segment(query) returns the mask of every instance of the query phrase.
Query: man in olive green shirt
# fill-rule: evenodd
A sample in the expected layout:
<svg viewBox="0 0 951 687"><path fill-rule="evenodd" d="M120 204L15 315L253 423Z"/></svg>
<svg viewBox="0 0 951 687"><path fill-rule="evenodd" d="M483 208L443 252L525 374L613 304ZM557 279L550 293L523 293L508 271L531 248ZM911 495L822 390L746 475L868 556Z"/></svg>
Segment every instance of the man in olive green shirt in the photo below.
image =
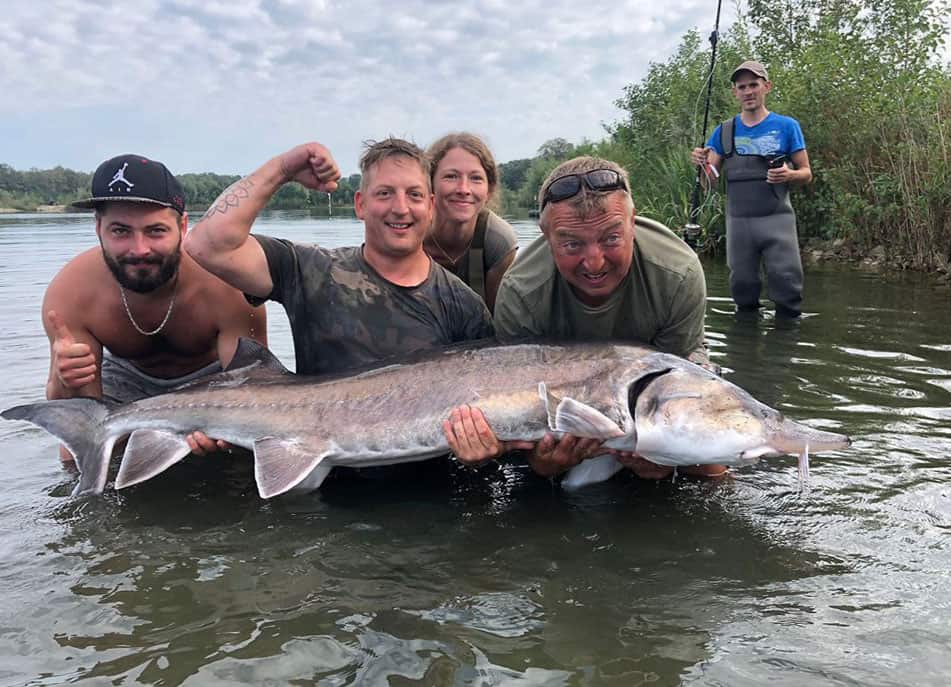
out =
<svg viewBox="0 0 951 687"><path fill-rule="evenodd" d="M549 231L527 247L505 277L500 288L495 317L496 334L503 342L528 337L542 337L563 340L622 340L642 342L702 364L708 363L703 343L706 291L702 268L694 252L661 223L636 216L632 232L636 237L633 247L624 238L625 227L612 225L599 242L600 248L587 247L574 229Z"/></svg>
<svg viewBox="0 0 951 687"><path fill-rule="evenodd" d="M703 342L706 293L703 271L696 254L664 225L636 216L626 171L614 162L592 157L578 157L561 164L546 179L539 192L541 236L522 252L503 278L497 297L494 323L497 335L503 341L535 336L566 340L627 340L648 344L706 366L710 365ZM598 440L565 436L557 443L551 434L536 444L499 441L478 410L467 406L454 410L444 427L451 448L463 463L478 464L514 449L531 449L529 461L536 472L549 476L560 474L587 458L604 453ZM628 453L617 457L641 477L662 477L673 471ZM687 472L708 475L723 473L722 466L700 466Z"/></svg>

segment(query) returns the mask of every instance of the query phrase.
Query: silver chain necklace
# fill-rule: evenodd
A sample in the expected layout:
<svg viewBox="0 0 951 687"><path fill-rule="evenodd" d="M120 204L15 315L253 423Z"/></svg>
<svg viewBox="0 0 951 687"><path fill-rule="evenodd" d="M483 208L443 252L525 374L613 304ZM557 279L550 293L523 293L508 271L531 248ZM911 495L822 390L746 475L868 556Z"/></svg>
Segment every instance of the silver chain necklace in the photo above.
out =
<svg viewBox="0 0 951 687"><path fill-rule="evenodd" d="M128 304L124 288L120 285L119 287L120 291L121 299L128 317L134 328L141 334L145 336L153 336L157 334L164 328L171 316L175 302L177 291L177 278L167 311L161 323L156 328L151 331L147 331L140 327L135 320L132 314Z"/></svg>
<svg viewBox="0 0 951 687"><path fill-rule="evenodd" d="M434 231L429 235L435 245L452 266L454 269L462 257L465 256L471 246L474 236L470 237L469 241L459 256L454 259L449 254L441 245L436 237L436 232Z"/></svg>

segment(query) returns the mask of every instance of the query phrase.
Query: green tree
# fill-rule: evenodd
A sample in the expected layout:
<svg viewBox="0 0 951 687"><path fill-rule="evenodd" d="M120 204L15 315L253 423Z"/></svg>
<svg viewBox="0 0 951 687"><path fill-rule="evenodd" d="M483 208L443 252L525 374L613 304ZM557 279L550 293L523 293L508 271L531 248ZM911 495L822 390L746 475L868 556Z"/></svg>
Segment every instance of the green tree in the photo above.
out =
<svg viewBox="0 0 951 687"><path fill-rule="evenodd" d="M755 57L768 65L774 86L767 105L772 109L798 118L803 126L815 178L814 184L798 191L795 197L801 237L844 237L864 250L880 244L905 263L927 268L947 266L951 258L949 159L948 142L951 138L951 74L940 58L949 18L947 0L750 0L749 9L720 41L710 108L713 124L736 113L737 106L730 92L729 71L741 60ZM686 222L695 170L685 162L689 151L710 132L699 132L709 55L696 32L689 32L671 59L651 65L644 79L627 87L618 103L627 117L608 128L608 142L631 173L636 204L674 227ZM722 204L718 198L707 197L700 223L715 233L722 231Z"/></svg>

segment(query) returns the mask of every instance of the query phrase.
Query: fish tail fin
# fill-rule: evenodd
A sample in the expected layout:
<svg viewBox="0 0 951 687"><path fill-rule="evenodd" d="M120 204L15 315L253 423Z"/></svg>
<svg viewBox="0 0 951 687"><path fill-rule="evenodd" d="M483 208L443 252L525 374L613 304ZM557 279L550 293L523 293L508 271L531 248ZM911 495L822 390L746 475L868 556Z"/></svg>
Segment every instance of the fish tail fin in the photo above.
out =
<svg viewBox="0 0 951 687"><path fill-rule="evenodd" d="M42 428L60 440L73 455L80 473L80 480L73 493L79 495L102 492L105 485L110 457L116 437L109 434L106 424L111 408L110 404L94 398L74 398L49 401L19 406L5 410L0 415L8 420L25 420Z"/></svg>

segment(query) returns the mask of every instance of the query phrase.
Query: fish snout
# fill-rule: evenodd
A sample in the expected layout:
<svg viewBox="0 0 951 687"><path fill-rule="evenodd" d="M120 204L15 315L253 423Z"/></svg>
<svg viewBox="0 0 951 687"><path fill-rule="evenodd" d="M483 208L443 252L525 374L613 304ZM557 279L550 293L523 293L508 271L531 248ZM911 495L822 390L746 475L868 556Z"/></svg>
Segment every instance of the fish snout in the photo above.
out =
<svg viewBox="0 0 951 687"><path fill-rule="evenodd" d="M808 449L809 453L844 449L850 447L852 442L850 437L846 435L810 427L806 425L789 420L785 420L772 436L769 443L777 450L790 455L799 454Z"/></svg>

